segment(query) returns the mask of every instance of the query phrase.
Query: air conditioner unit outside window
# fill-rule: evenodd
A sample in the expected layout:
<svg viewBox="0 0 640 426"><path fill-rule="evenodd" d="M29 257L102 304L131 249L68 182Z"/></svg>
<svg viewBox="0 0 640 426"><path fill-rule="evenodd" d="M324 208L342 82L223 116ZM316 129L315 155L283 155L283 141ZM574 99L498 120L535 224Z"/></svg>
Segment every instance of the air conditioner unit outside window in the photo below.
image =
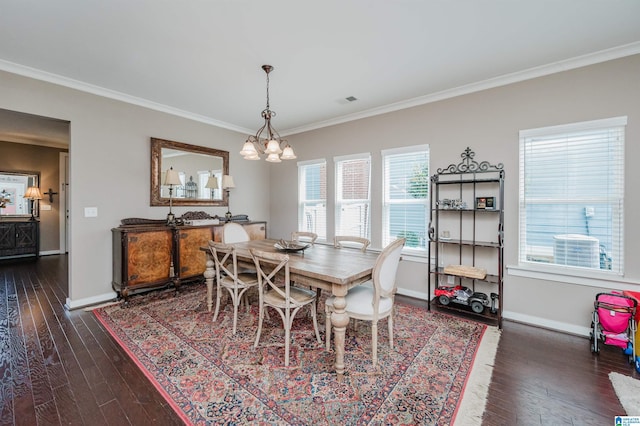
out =
<svg viewBox="0 0 640 426"><path fill-rule="evenodd" d="M554 259L556 264L600 269L600 259L599 240L594 237L577 234L567 234L563 235L554 235Z"/></svg>

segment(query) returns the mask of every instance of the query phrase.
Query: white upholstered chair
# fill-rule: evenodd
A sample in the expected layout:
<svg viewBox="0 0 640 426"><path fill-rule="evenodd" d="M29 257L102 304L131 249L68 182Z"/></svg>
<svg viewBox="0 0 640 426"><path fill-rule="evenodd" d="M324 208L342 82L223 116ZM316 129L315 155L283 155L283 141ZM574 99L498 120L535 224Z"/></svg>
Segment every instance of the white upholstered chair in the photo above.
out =
<svg viewBox="0 0 640 426"><path fill-rule="evenodd" d="M217 286L216 303L213 321L216 322L219 311L221 298L223 293L222 289L228 290L233 306L233 334L236 334L238 311L240 303L247 290L258 285L258 277L255 273L239 271L237 263L236 249L233 246L209 241L209 249L215 265L216 280Z"/></svg>
<svg viewBox="0 0 640 426"><path fill-rule="evenodd" d="M225 244L230 244L240 242L245 242L250 240L250 237L242 225L232 222L228 222L224 224L223 229L222 242Z"/></svg>
<svg viewBox="0 0 640 426"><path fill-rule="evenodd" d="M318 237L319 236L315 233L311 232L299 231L294 231L291 235L291 240L294 241L303 242L307 242L311 244L312 245L314 244Z"/></svg>
<svg viewBox="0 0 640 426"><path fill-rule="evenodd" d="M291 336L291 327L296 314L304 306L310 306L317 342L321 343L318 327L315 302L316 296L314 291L297 287L290 283L289 256L285 254L268 252L252 249L250 251L258 273L259 297L259 323L254 348L258 346L261 334L266 307L272 307L280 314L285 332L285 366L289 366L289 352ZM280 282L282 271L284 272L284 282ZM276 284L276 276L278 276L278 281Z"/></svg>
<svg viewBox="0 0 640 426"><path fill-rule="evenodd" d="M238 223L230 222L226 222L222 228L222 242L226 244L242 243L251 239L249 235L242 225Z"/></svg>
<svg viewBox="0 0 640 426"><path fill-rule="evenodd" d="M223 227L222 239L222 243L226 244L230 244L250 241L250 236L242 225L232 222L226 222ZM255 269L248 267L243 267L240 272L247 272L256 273Z"/></svg>
<svg viewBox="0 0 640 426"><path fill-rule="evenodd" d="M393 350L393 312L394 298L397 286L396 274L402 250L406 239L402 238L394 241L385 247L376 260L372 275L372 287L361 285L353 288L347 293L345 310L350 318L372 322L372 354L373 366L377 365L377 324L380 319L387 318L388 323L389 345ZM333 311L334 296L325 301L326 343L327 351L330 347L331 329L330 315Z"/></svg>
<svg viewBox="0 0 640 426"><path fill-rule="evenodd" d="M365 252L370 244L370 240L366 238L354 236L334 236L334 248L351 247L359 247L362 252Z"/></svg>

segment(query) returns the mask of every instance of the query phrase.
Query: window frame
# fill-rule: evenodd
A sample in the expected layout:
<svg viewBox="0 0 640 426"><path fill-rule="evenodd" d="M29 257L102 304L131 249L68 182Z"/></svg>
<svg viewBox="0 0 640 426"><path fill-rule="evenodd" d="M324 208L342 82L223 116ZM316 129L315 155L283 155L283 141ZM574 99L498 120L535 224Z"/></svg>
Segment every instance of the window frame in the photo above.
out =
<svg viewBox="0 0 640 426"><path fill-rule="evenodd" d="M395 148L381 150L383 179L382 180L382 232L381 239L384 247L396 238L391 236L390 210L392 205L424 205L425 215L422 232L424 239L424 247L410 247L405 245L402 253L408 253L420 257L428 257L428 215L430 207L430 148L429 144L417 145ZM426 198L420 198L396 200L392 200L390 196L391 192L390 187L390 170L387 165L387 159L394 156L413 154L420 155L426 155L427 179Z"/></svg>
<svg viewBox="0 0 640 426"><path fill-rule="evenodd" d="M371 172L372 166L370 153L360 153L348 155L338 156L333 158L334 164L334 235L353 235L363 237L371 240L371 211L372 207L371 198L371 183L372 177ZM367 198L351 199L345 202L342 198L342 170L341 165L346 162L354 160L366 160L368 164ZM362 204L366 204L366 223L364 227L364 236L362 233L358 234L346 233L339 230L342 229L341 222L342 217L341 213L343 206Z"/></svg>
<svg viewBox="0 0 640 426"><path fill-rule="evenodd" d="M311 232L318 233L318 242L327 241L327 163L326 159L315 159L317 160L301 161L297 163L298 171L298 218L297 231L309 231L306 227L305 217L306 207L307 203L315 204L324 203L324 222L322 226L324 233L318 231L318 224ZM308 166L324 165L325 170L324 191L325 197L316 199L307 199L306 196L307 191L305 175ZM320 186L320 194L322 194L322 189ZM322 185L321 180L319 185Z"/></svg>
<svg viewBox="0 0 640 426"><path fill-rule="evenodd" d="M579 284L595 285L595 282L587 278L616 279L624 275L624 184L624 176L625 170L624 157L627 117L610 118L519 131L519 182L518 205L518 245L517 266L509 269L515 275L537 277L545 276L552 280L566 280L566 277L574 277L574 281ZM621 128L621 137L619 141L614 143L612 148L618 154L617 161L611 161L616 168L616 189L612 195L594 197L590 199L580 199L580 204L595 204L599 201L612 199L617 200L610 203L612 210L611 221L607 224L611 229L609 234L613 242L611 250L616 262L612 270L550 263L527 259L532 250L527 244L527 219L526 211L527 205L553 201L560 205L562 200L554 199L544 200L526 196L525 172L527 167L526 146L531 143L533 138L568 138L582 132ZM576 202L569 197L565 197L565 204L570 205ZM548 275L554 275L561 278L549 278Z"/></svg>

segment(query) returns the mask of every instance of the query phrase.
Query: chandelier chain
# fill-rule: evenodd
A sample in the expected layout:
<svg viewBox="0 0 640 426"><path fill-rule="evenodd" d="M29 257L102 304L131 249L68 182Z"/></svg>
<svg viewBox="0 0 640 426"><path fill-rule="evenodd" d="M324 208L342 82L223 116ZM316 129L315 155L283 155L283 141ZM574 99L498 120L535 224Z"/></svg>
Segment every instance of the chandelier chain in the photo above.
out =
<svg viewBox="0 0 640 426"><path fill-rule="evenodd" d="M266 108L262 111L261 116L265 120L263 125L259 128L255 135L249 135L240 153L246 160L259 160L261 155L267 155L266 161L271 162L279 162L282 160L289 160L297 158L292 148L279 134L271 125L271 118L275 116L275 112L270 110L270 78L269 74L274 68L270 65L263 65L262 68L266 74ZM267 132L263 138L262 132Z"/></svg>
<svg viewBox="0 0 640 426"><path fill-rule="evenodd" d="M270 108L269 88L269 74L267 71L266 76L267 83L266 90L266 109L269 110Z"/></svg>

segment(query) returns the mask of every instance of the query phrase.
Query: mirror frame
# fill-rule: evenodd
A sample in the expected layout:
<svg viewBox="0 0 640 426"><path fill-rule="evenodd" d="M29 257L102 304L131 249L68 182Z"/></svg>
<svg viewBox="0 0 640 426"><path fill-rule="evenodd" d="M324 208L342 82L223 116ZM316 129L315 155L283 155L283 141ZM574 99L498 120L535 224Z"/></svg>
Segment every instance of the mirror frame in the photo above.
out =
<svg viewBox="0 0 640 426"><path fill-rule="evenodd" d="M15 219L20 218L30 218L32 215L31 210L33 210L33 216L38 219L40 218L40 203L30 200L29 199L28 204L30 212L25 214L3 214L0 210L0 218L11 218ZM12 170L13 171L4 170L0 170L0 174L9 175L16 175L32 177L34 178L35 186L40 187L40 172L38 171Z"/></svg>
<svg viewBox="0 0 640 426"><path fill-rule="evenodd" d="M162 148L166 148L183 151L191 153L203 154L222 158L223 162L223 175L229 175L229 152L221 150L161 139L151 137L151 171L150 206L169 206L169 197L161 197L161 177L163 169L161 156ZM172 198L172 206L228 206L228 200L227 191L222 190L222 200L189 199L179 198Z"/></svg>

